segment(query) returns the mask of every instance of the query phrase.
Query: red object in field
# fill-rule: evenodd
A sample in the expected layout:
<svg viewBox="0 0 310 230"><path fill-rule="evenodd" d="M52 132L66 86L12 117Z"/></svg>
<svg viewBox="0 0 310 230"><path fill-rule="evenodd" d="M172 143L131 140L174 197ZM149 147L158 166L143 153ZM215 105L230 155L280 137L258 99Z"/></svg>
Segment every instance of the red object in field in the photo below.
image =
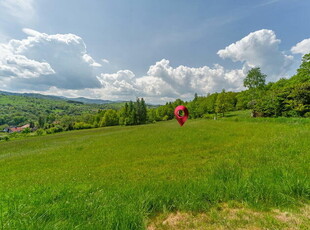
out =
<svg viewBox="0 0 310 230"><path fill-rule="evenodd" d="M183 127L183 125L186 121L188 118L189 114L188 110L185 106L181 105L179 106L177 106L174 111L175 116L181 127L182 125ZM180 116L180 111L183 111L183 114L181 115Z"/></svg>

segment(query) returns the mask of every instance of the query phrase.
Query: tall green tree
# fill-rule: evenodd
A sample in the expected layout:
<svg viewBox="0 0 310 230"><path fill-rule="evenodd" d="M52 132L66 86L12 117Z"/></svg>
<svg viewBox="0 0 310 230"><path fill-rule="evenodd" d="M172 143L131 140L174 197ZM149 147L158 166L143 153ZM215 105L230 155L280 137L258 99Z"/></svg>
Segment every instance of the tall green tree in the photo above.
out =
<svg viewBox="0 0 310 230"><path fill-rule="evenodd" d="M153 108L148 110L147 111L147 118L149 122L155 122L160 120L158 116L157 109Z"/></svg>
<svg viewBox="0 0 310 230"><path fill-rule="evenodd" d="M129 116L129 108L127 102L126 102L124 106L120 109L119 114L119 124L122 125L126 125L128 124Z"/></svg>
<svg viewBox="0 0 310 230"><path fill-rule="evenodd" d="M252 68L252 69L248 71L247 75L243 82L245 87L246 87L249 89L260 89L264 87L265 86L266 76L265 74L261 73L261 71L259 67L255 67L257 68Z"/></svg>
<svg viewBox="0 0 310 230"><path fill-rule="evenodd" d="M147 107L145 102L143 98L141 98L140 105L140 111L141 115L140 113L141 124L145 124L147 120Z"/></svg>
<svg viewBox="0 0 310 230"><path fill-rule="evenodd" d="M41 116L40 116L38 122L38 124L39 128L43 128L45 124L45 117Z"/></svg>
<svg viewBox="0 0 310 230"><path fill-rule="evenodd" d="M136 125L141 123L141 117L140 119L141 112L141 108L140 99L138 98L137 97L135 105L136 121L134 124Z"/></svg>
<svg viewBox="0 0 310 230"><path fill-rule="evenodd" d="M131 100L128 105L128 121L126 125L135 125L136 123L136 110L133 102Z"/></svg>
<svg viewBox="0 0 310 230"><path fill-rule="evenodd" d="M229 107L226 93L224 89L223 89L221 93L217 96L216 105L216 113L222 113L223 118L225 114L225 112L229 111L228 110L228 106Z"/></svg>
<svg viewBox="0 0 310 230"><path fill-rule="evenodd" d="M212 94L208 94L206 98L206 102L205 102L207 109L208 113L215 113L216 108L216 104L217 98L219 94L218 93L214 93Z"/></svg>
<svg viewBox="0 0 310 230"><path fill-rule="evenodd" d="M108 109L105 113L104 116L101 121L100 126L111 126L118 125L119 119L118 115L116 111L112 109Z"/></svg>
<svg viewBox="0 0 310 230"><path fill-rule="evenodd" d="M297 71L297 76L300 82L309 82L310 80L310 53L305 55L304 55L302 59L302 62L298 70Z"/></svg>
<svg viewBox="0 0 310 230"><path fill-rule="evenodd" d="M247 105L248 108L252 109L252 115L255 116L256 112L256 106L259 100L263 95L263 92L265 87L266 75L262 73L259 67L257 67L250 70L249 70L246 77L243 82L245 87L247 87L249 90L250 99Z"/></svg>
<svg viewBox="0 0 310 230"><path fill-rule="evenodd" d="M190 102L188 106L189 112L190 119L191 118L196 118L200 117L201 114L199 114L199 106L198 97L199 99L197 92L196 94L195 92L193 101Z"/></svg>

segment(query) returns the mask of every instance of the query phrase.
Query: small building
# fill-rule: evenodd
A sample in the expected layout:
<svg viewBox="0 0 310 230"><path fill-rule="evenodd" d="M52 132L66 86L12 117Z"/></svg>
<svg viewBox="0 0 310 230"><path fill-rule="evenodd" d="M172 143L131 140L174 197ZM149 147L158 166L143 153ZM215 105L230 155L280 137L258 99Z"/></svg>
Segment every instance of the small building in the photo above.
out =
<svg viewBox="0 0 310 230"><path fill-rule="evenodd" d="M24 129L29 128L30 128L30 124L26 124L26 125L19 127L9 127L4 129L3 131L6 132L11 133L18 132L22 132Z"/></svg>
<svg viewBox="0 0 310 230"><path fill-rule="evenodd" d="M1 131L4 132L9 132L9 127L5 128Z"/></svg>
<svg viewBox="0 0 310 230"><path fill-rule="evenodd" d="M10 127L8 131L9 133L20 132L22 131L21 127Z"/></svg>
<svg viewBox="0 0 310 230"><path fill-rule="evenodd" d="M26 125L20 127L22 130L26 128L30 128L30 124L26 124Z"/></svg>

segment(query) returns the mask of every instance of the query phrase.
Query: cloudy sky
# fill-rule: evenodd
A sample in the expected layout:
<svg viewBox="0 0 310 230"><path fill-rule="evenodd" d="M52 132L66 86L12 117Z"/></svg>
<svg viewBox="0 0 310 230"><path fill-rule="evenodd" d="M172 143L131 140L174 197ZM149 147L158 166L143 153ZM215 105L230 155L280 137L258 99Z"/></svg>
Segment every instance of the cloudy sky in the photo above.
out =
<svg viewBox="0 0 310 230"><path fill-rule="evenodd" d="M268 75L267 81L275 81L282 77L291 77L300 63L302 55L310 52L310 0L259 0L255 1L243 0L191 0L92 0L88 1L76 0L0 0L0 90L15 92L37 92L45 94L73 97L80 96L113 100L133 100L137 97L144 97L148 103L162 103L179 98L186 100L192 99L194 94L204 95L224 89L235 91L243 90L242 83L247 71L253 67L261 67L262 72Z"/></svg>

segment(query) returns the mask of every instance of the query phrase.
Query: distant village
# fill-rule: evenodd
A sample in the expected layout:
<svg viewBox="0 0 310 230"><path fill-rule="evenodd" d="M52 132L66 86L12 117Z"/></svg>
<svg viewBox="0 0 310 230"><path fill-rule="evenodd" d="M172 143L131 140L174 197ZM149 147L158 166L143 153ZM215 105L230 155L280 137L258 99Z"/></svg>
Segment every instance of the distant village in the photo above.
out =
<svg viewBox="0 0 310 230"><path fill-rule="evenodd" d="M2 132L11 133L19 132L17 133L19 133L28 128L32 131L34 131L30 124L27 124L19 127L13 126L15 127L8 127L3 129Z"/></svg>

